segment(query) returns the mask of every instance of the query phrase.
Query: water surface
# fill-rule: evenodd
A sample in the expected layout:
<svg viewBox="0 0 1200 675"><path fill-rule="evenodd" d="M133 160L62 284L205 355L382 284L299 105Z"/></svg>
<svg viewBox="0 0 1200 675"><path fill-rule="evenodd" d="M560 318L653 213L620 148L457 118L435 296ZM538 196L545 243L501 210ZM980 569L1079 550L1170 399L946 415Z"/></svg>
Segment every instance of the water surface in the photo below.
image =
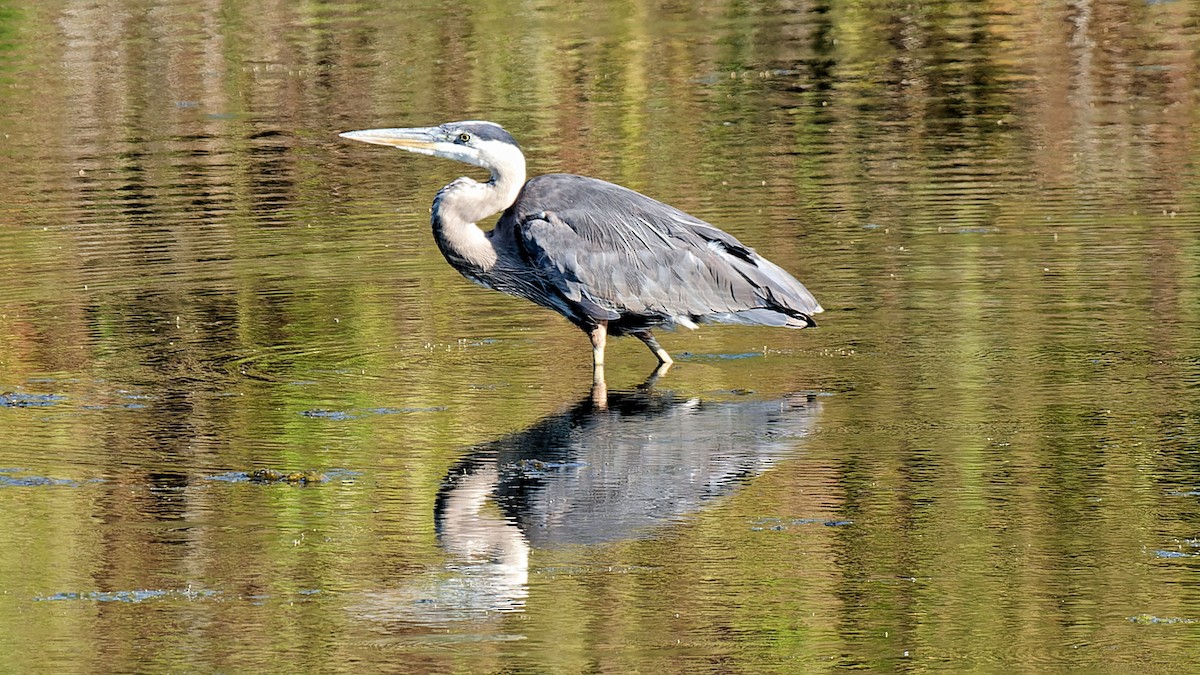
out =
<svg viewBox="0 0 1200 675"><path fill-rule="evenodd" d="M1200 658L1200 209L1197 166L1199 15L1192 3L1081 0L1056 6L1003 3L416 3L16 2L0 9L0 670L380 670L695 672L1189 667ZM427 207L438 187L471 168L339 140L340 130L484 118L502 123L523 143L532 173L574 171L625 184L716 223L800 277L827 309L815 331L713 327L661 337L679 364L647 389L653 357L631 340L610 345L610 406L594 406L586 338L554 313L472 286L446 265L430 241Z"/></svg>

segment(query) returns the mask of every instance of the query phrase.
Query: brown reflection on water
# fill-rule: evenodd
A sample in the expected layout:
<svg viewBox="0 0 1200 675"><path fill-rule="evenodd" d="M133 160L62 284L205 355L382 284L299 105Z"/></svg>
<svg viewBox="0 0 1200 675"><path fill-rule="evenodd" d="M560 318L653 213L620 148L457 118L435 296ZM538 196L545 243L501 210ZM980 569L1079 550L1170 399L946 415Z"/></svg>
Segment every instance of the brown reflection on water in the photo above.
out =
<svg viewBox="0 0 1200 675"><path fill-rule="evenodd" d="M95 667L272 668L291 661L331 672L404 663L435 670L676 671L1048 667L1194 663L1200 427L1200 226L1196 168L1198 11L1193 2L1080 0L1056 6L1022 3L488 4L105 2L12 2L0 9L0 617L0 670ZM520 138L534 172L575 171L621 182L715 222L798 274L829 309L819 330L796 333L730 328L664 336L680 360L662 386L680 399L770 401L792 390L824 390L822 414L788 459L648 535L530 548L521 612L504 612L486 629L398 630L390 591L444 581L462 548L438 547L435 506L446 475L482 449L520 438L588 392L586 340L559 317L465 283L440 258L428 235L428 202L462 167L339 142L343 129L495 118ZM641 346L616 342L609 360L614 391L639 384L652 366ZM522 524L489 477L476 515L508 533ZM258 485L239 479L256 467L327 472L326 483Z"/></svg>

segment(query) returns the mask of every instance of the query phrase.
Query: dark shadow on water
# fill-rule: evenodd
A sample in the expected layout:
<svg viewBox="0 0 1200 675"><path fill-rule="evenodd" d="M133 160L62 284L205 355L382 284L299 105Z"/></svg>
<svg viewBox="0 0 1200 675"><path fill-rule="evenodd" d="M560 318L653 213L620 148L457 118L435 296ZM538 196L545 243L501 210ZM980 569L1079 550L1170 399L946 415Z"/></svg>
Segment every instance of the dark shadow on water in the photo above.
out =
<svg viewBox="0 0 1200 675"><path fill-rule="evenodd" d="M434 516L440 543L448 556L447 565L401 588L378 595L359 608L364 618L402 625L443 626L487 621L524 608L532 550L595 545L651 536L703 509L707 502L730 493L797 451L797 441L810 431L821 409L820 397L806 392L768 400L746 397L708 401L664 391L645 390L608 393L606 400L588 398L521 431L472 448L448 473L437 496Z"/></svg>

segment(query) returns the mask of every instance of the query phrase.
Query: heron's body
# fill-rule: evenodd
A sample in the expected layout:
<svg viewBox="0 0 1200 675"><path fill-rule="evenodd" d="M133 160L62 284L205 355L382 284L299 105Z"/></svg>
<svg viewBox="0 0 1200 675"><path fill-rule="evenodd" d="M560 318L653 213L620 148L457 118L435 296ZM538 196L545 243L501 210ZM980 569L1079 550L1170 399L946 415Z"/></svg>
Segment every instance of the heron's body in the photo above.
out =
<svg viewBox="0 0 1200 675"><path fill-rule="evenodd" d="M549 174L525 181L524 158L514 140L499 126L489 122L457 122L434 128L369 130L342 134L349 138L472 163L490 170L492 179L484 183L461 177L443 188L434 200L432 215L433 236L448 262L466 277L486 287L530 300L563 315L591 336L596 373L602 372L606 336L632 334L642 339L665 365L672 361L649 332L657 326L695 326L701 322L719 322L802 328L815 325L811 316L823 309L799 281L722 230L643 194L601 180L570 174ZM475 224L502 211L493 229L486 233Z"/></svg>

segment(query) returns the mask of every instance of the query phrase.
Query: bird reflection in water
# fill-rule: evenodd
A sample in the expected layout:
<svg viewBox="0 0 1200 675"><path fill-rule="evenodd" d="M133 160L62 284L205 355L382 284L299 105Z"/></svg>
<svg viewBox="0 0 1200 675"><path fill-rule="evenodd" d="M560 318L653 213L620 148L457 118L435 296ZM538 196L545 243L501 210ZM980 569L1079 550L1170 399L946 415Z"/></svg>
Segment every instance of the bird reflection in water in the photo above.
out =
<svg viewBox="0 0 1200 675"><path fill-rule="evenodd" d="M796 441L808 433L820 410L819 398L806 392L768 400L746 397L709 401L645 389L607 394L604 403L588 397L563 412L545 417L529 428L471 449L448 473L437 496L434 515L440 543L451 561L432 583L428 578L419 593L411 590L391 595L391 607L371 612L376 619L432 625L467 619L481 621L522 609L527 595L530 556L533 549L602 544L647 536L702 509L707 501L727 494L796 451Z"/></svg>

